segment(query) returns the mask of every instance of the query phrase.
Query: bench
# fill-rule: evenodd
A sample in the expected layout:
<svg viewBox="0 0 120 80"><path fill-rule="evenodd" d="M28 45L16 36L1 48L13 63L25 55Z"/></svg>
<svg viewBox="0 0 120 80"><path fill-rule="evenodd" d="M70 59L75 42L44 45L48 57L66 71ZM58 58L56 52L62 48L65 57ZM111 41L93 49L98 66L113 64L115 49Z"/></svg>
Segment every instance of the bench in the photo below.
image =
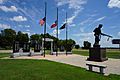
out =
<svg viewBox="0 0 120 80"><path fill-rule="evenodd" d="M88 66L89 70L89 71L93 71L92 67L93 68L94 67L98 67L100 72L100 74L104 74L104 70L107 66L104 65L92 64L87 63L86 65Z"/></svg>

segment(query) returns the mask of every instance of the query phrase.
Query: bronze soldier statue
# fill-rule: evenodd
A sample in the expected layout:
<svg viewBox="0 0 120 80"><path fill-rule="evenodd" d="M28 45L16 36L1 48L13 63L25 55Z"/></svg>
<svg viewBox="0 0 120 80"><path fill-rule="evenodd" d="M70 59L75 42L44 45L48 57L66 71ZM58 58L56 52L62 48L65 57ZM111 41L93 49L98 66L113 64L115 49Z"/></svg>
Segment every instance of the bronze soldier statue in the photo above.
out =
<svg viewBox="0 0 120 80"><path fill-rule="evenodd" d="M112 36L110 36L101 32L101 29L103 25L102 24L98 24L100 25L96 28L95 28L93 32L94 32L95 40L94 46L100 45L99 44L99 42L101 38L101 35L106 36L112 38Z"/></svg>
<svg viewBox="0 0 120 80"><path fill-rule="evenodd" d="M100 25L96 28L95 28L93 32L94 32L95 40L94 46L95 45L99 45L99 43L102 33L101 34L101 29L103 25L102 24L98 24Z"/></svg>

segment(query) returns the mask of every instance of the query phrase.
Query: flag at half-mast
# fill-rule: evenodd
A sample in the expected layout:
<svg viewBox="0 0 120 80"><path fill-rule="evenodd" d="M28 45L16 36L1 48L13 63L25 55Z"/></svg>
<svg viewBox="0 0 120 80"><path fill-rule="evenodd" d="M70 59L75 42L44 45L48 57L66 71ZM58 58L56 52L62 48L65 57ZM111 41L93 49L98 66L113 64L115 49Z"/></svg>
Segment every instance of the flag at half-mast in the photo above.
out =
<svg viewBox="0 0 120 80"><path fill-rule="evenodd" d="M43 26L46 20L46 17L44 17L44 18L40 20L39 24L42 26Z"/></svg>
<svg viewBox="0 0 120 80"><path fill-rule="evenodd" d="M64 23L63 26L60 27L60 30L65 28L66 27L66 23Z"/></svg>
<svg viewBox="0 0 120 80"><path fill-rule="evenodd" d="M57 21L56 19L55 24L54 22L51 26L51 28L55 28L58 24L57 25Z"/></svg>

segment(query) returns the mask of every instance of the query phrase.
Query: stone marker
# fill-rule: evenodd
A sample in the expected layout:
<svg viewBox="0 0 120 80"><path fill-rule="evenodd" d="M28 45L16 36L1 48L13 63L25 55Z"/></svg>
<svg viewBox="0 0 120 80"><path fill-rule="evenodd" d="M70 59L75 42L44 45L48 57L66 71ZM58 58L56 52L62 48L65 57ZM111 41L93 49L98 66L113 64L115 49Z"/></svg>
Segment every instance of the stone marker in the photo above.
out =
<svg viewBox="0 0 120 80"><path fill-rule="evenodd" d="M30 43L24 43L23 46L23 52L30 52Z"/></svg>
<svg viewBox="0 0 120 80"><path fill-rule="evenodd" d="M38 43L37 42L34 46L34 52L40 52L41 48L41 45Z"/></svg>
<svg viewBox="0 0 120 80"><path fill-rule="evenodd" d="M19 52L19 47L20 49L19 45L19 42L14 41L13 46L13 53Z"/></svg>

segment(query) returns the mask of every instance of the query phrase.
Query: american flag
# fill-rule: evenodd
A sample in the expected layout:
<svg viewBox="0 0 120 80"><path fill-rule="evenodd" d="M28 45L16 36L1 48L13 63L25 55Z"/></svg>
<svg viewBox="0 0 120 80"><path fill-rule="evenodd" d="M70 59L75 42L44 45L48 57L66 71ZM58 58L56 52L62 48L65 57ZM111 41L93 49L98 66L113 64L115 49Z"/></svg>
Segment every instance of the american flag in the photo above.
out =
<svg viewBox="0 0 120 80"><path fill-rule="evenodd" d="M42 26L43 26L46 20L46 17L44 17L44 18L40 20L39 24Z"/></svg>

